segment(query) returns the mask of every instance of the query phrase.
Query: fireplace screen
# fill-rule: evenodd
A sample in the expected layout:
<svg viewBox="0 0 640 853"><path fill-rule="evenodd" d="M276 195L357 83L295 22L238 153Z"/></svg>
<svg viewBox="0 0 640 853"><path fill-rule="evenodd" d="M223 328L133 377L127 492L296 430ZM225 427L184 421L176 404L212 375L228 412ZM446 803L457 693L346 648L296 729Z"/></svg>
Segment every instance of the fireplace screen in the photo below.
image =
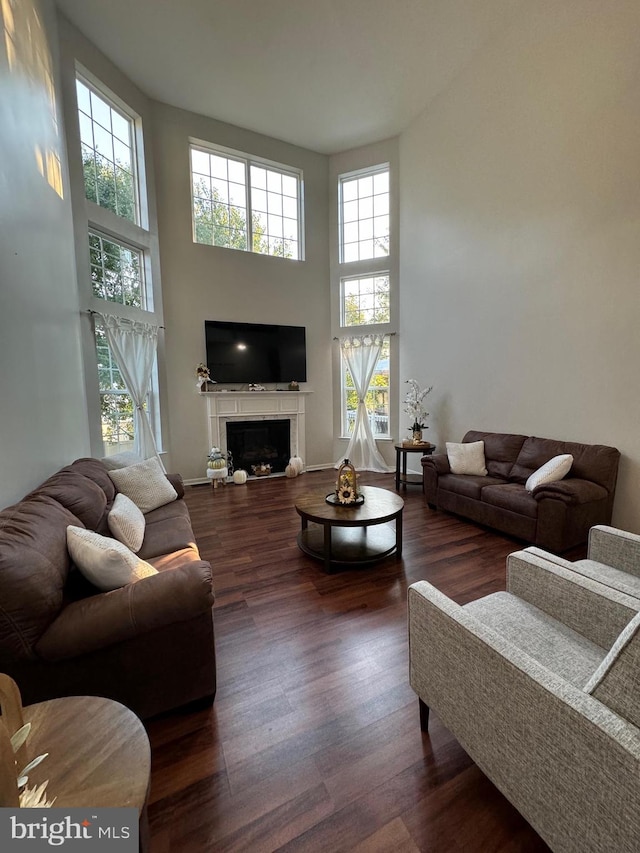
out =
<svg viewBox="0 0 640 853"><path fill-rule="evenodd" d="M241 421L228 421L226 425L227 448L232 455L235 469L241 468L251 474L253 465L269 464L273 473L284 471L291 455L290 436L290 420L285 419L277 420Z"/></svg>

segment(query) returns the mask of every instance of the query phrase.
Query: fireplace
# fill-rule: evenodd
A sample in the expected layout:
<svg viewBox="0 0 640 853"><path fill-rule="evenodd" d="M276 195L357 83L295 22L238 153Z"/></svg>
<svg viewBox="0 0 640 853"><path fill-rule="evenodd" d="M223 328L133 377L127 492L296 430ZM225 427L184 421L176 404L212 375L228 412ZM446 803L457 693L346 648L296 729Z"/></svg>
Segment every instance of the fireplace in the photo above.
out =
<svg viewBox="0 0 640 853"><path fill-rule="evenodd" d="M232 454L234 469L243 469L252 475L252 466L261 464L270 465L272 473L283 472L291 455L290 428L290 420L286 419L267 420L262 419L253 421L247 420L238 421L230 420L226 422L226 438L227 450Z"/></svg>

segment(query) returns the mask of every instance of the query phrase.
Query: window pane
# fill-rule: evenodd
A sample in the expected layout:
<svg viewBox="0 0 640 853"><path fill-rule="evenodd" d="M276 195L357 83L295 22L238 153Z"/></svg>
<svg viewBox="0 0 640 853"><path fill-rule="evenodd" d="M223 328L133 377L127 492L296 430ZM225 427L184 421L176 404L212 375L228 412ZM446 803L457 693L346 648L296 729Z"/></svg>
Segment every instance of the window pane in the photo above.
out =
<svg viewBox="0 0 640 853"><path fill-rule="evenodd" d="M387 256L389 246L389 173L386 169L373 171L371 174L358 177L340 179L341 189L341 260L346 263L354 261ZM352 224L357 222L359 226L357 237Z"/></svg>
<svg viewBox="0 0 640 853"><path fill-rule="evenodd" d="M129 306L146 308L144 286L144 269L142 253L138 250L107 238L95 232L89 232L90 270L93 292L99 298Z"/></svg>
<svg viewBox="0 0 640 853"><path fill-rule="evenodd" d="M342 303L342 310L341 325L345 327L386 323L390 322L389 301L389 274L380 274L375 276L347 279L343 279L341 283Z"/></svg>
<svg viewBox="0 0 640 853"><path fill-rule="evenodd" d="M250 158L232 157L192 149L191 161L193 190L193 233L195 242L207 242L216 245L293 258L299 258L299 213L298 209L299 179L294 176L251 162ZM248 210L247 173L251 182L251 216L249 221ZM210 194L203 178L209 173L212 175ZM209 194L211 203L210 208L206 205Z"/></svg>
<svg viewBox="0 0 640 853"><path fill-rule="evenodd" d="M116 110L105 98L89 88L84 82L76 80L78 102L86 198L133 222L139 223L139 216L135 175L135 159L131 141L133 137L133 121Z"/></svg>

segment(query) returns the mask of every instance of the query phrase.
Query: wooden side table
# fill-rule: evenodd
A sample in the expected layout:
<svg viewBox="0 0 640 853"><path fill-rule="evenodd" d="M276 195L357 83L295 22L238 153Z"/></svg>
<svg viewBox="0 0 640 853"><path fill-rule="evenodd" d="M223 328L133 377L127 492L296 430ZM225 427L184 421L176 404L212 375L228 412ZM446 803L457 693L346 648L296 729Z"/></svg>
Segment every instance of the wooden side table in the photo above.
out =
<svg viewBox="0 0 640 853"><path fill-rule="evenodd" d="M140 851L149 851L149 838L147 816L147 801L150 777L150 745L143 723L129 709L115 701L100 697L84 696L58 698L23 707L15 681L0 673L0 702L6 727L5 736L14 732L28 721L32 727L26 743L19 749L17 758L20 766L46 752L48 757L29 773L29 785L33 787L49 779L46 796L55 798L55 807L132 807L138 810L140 827ZM5 786L0 793L6 798L12 792ZM15 775L12 781L15 798L17 794ZM2 801L0 805L15 805L15 801Z"/></svg>
<svg viewBox="0 0 640 853"><path fill-rule="evenodd" d="M395 488L397 492L400 488L401 482L406 491L406 484L410 484L423 486L423 479L422 475L407 473L407 454L412 453L419 453L423 456L432 454L437 447L429 443L424 443L420 444L395 444L396 458L395 481Z"/></svg>

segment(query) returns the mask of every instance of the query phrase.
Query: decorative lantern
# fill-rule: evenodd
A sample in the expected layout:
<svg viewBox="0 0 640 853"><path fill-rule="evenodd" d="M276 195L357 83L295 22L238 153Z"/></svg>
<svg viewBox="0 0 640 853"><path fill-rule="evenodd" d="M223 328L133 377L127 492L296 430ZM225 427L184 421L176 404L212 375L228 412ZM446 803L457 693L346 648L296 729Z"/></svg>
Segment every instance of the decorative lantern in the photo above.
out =
<svg viewBox="0 0 640 853"><path fill-rule="evenodd" d="M338 470L338 474L336 484L336 496L339 503L343 505L352 505L356 503L360 503L357 487L357 475L354 467L346 458L343 463Z"/></svg>

